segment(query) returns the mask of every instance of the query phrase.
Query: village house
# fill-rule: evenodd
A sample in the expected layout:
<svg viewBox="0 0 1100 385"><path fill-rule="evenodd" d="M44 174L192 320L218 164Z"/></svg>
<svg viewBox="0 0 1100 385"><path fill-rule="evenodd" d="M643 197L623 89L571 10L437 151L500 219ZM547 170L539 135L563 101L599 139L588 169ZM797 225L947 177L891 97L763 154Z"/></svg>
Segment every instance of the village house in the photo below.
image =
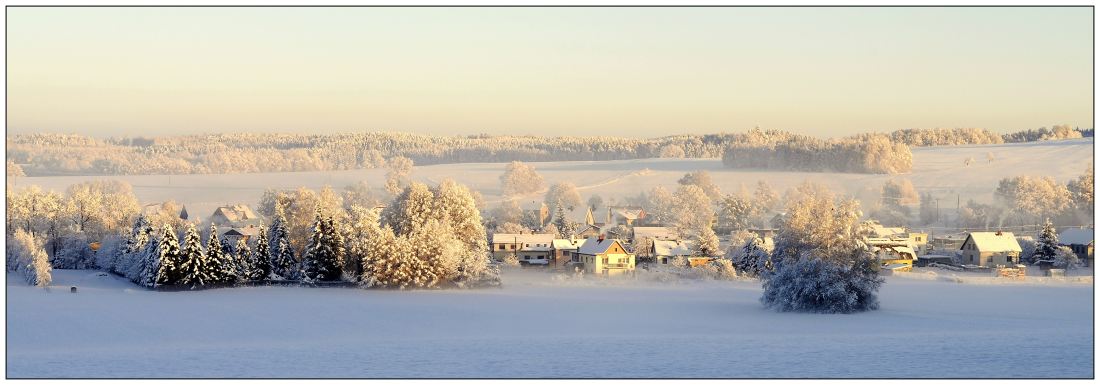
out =
<svg viewBox="0 0 1100 385"><path fill-rule="evenodd" d="M667 240L654 240L650 249L650 257L653 262L659 264L668 264L671 259L678 257L691 257L694 253L694 243L691 241Z"/></svg>
<svg viewBox="0 0 1100 385"><path fill-rule="evenodd" d="M262 218L254 213L249 206L242 204L223 206L216 208L209 221L215 226L219 236L226 238L230 243L234 243L243 238L247 240L258 235L263 222Z"/></svg>
<svg viewBox="0 0 1100 385"><path fill-rule="evenodd" d="M587 238L576 253L578 261L583 265L583 269L586 274L593 274L605 276L615 276L633 272L635 268L635 256L627 251L620 240L608 238Z"/></svg>
<svg viewBox="0 0 1100 385"><path fill-rule="evenodd" d="M948 251L953 252L961 249L963 243L969 235L966 233L957 233L955 234L948 234L936 236L931 238L930 243L931 249L937 251Z"/></svg>
<svg viewBox="0 0 1100 385"><path fill-rule="evenodd" d="M515 256L521 264L528 265L545 265L549 264L551 255L551 249L554 238L554 234L517 234L497 233L492 235L491 249L496 260L503 260L509 256Z"/></svg>
<svg viewBox="0 0 1100 385"><path fill-rule="evenodd" d="M992 267L998 265L1012 266L1019 263L1022 250L1013 233L997 231L998 232L971 232L961 245L961 255L962 263L986 267Z"/></svg>
<svg viewBox="0 0 1100 385"><path fill-rule="evenodd" d="M1059 245L1069 247L1077 255L1083 266L1091 267L1094 254L1094 228L1068 228L1058 234Z"/></svg>
<svg viewBox="0 0 1100 385"><path fill-rule="evenodd" d="M660 240L664 241L673 240L679 240L679 235L675 228L670 227L648 226L635 226L633 229L632 239L636 242L641 239L649 239L655 241Z"/></svg>
<svg viewBox="0 0 1100 385"><path fill-rule="evenodd" d="M645 220L646 214L643 208L635 206L607 206L607 217L605 223L605 227L610 226L616 226L621 225L631 227L637 221Z"/></svg>
<svg viewBox="0 0 1100 385"><path fill-rule="evenodd" d="M576 260L576 253L585 240L581 238L574 238L572 239L554 239L552 242L549 267L556 269L564 268L567 264Z"/></svg>

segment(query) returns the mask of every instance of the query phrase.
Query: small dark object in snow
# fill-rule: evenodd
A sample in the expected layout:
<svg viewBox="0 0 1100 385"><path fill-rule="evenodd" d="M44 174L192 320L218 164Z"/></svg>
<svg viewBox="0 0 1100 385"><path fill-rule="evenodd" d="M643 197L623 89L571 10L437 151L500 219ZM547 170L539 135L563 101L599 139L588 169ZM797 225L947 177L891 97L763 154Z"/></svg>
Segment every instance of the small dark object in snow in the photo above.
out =
<svg viewBox="0 0 1100 385"><path fill-rule="evenodd" d="M77 287L74 286L70 288L70 292L72 293L76 293L77 291Z"/></svg>

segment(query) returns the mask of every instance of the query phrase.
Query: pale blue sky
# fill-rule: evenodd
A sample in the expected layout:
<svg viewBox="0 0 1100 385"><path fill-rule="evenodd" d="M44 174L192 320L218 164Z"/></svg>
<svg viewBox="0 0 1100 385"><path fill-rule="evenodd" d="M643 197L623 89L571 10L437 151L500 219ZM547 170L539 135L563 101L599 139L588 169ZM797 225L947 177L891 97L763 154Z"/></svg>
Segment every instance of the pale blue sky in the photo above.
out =
<svg viewBox="0 0 1100 385"><path fill-rule="evenodd" d="M759 125L820 136L931 127L981 127L1003 132L1063 123L1092 127L1092 9L1082 8L8 8L8 132L71 132L101 136L253 131L318 133L375 130L444 134L501 134L653 136L740 131Z"/></svg>

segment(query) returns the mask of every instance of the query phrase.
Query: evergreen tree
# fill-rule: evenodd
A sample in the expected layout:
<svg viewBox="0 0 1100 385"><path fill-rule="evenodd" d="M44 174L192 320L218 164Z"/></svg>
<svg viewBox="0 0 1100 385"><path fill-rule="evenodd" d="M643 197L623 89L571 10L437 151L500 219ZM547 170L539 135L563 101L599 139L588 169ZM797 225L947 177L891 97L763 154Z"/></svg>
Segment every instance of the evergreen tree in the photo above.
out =
<svg viewBox="0 0 1100 385"><path fill-rule="evenodd" d="M1048 217L1039 233L1035 251L1031 261L1034 265L1042 262L1051 263L1055 262L1058 252L1059 247L1057 234L1053 225Z"/></svg>
<svg viewBox="0 0 1100 385"><path fill-rule="evenodd" d="M332 222L323 218L319 209L316 213L312 232L302 260L302 268L306 279L320 281L332 281L340 279L341 264L335 251L334 230L329 226Z"/></svg>
<svg viewBox="0 0 1100 385"><path fill-rule="evenodd" d="M290 244L286 222L281 209L278 209L271 228L269 229L271 246L270 262L271 270L270 274L273 279L284 279L286 280L297 279L298 262L294 256L294 252Z"/></svg>
<svg viewBox="0 0 1100 385"><path fill-rule="evenodd" d="M210 281L207 283L223 283L228 281L228 272L225 264L228 259L225 254L215 226L211 224L206 246L207 262L208 263L206 267Z"/></svg>
<svg viewBox="0 0 1100 385"><path fill-rule="evenodd" d="M556 210L554 224L560 237L566 239L572 238L575 234L577 225L566 217L562 204L559 201L556 205Z"/></svg>
<svg viewBox="0 0 1100 385"><path fill-rule="evenodd" d="M254 274L250 279L258 281L267 279L271 272L271 253L267 233L265 226L261 225L259 229L259 233L255 249L252 255L255 267Z"/></svg>
<svg viewBox="0 0 1100 385"><path fill-rule="evenodd" d="M258 275L256 262L252 252L248 245L246 238L242 237L238 239L234 250L234 254L237 265L238 281L245 282L255 280Z"/></svg>
<svg viewBox="0 0 1100 385"><path fill-rule="evenodd" d="M219 237L219 243L221 251L221 266L220 273L223 283L229 283L236 282L240 274L238 269L240 262L235 248L228 238Z"/></svg>
<svg viewBox="0 0 1100 385"><path fill-rule="evenodd" d="M153 231L149 222L144 215L139 215L132 228L130 235L121 251L112 262L109 270L117 274L124 276L129 276L131 268L135 263L139 254L144 248L150 237Z"/></svg>
<svg viewBox="0 0 1100 385"><path fill-rule="evenodd" d="M201 286L212 282L212 278L209 273L208 260L207 256L203 249L201 239L194 225L190 224L184 238L184 244L180 254L182 276L179 283L182 284L196 286Z"/></svg>
<svg viewBox="0 0 1100 385"><path fill-rule="evenodd" d="M177 284L182 279L183 273L183 269L179 242L175 231L171 225L166 223L163 228L158 247L156 253L159 259L159 267L156 275L155 286Z"/></svg>

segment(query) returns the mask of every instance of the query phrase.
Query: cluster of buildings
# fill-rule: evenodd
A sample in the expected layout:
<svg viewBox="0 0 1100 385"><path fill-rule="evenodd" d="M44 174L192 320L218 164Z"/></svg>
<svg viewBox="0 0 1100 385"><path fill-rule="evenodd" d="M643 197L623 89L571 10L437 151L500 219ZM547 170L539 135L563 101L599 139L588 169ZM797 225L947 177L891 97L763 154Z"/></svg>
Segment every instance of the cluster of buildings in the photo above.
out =
<svg viewBox="0 0 1100 385"><path fill-rule="evenodd" d="M926 233L909 231L898 227L888 227L872 224L873 236L868 239L868 243L877 254L886 268L906 270L916 264L920 265L931 262L952 263L958 256L958 263L980 267L1011 266L1021 263L1021 255L1023 251L1020 241L1026 239L1034 241L1034 236L1019 236L1007 231L974 231L932 236ZM1058 233L1059 245L1068 247L1077 255L1083 266L1089 267L1093 266L1094 228L1067 228Z"/></svg>

